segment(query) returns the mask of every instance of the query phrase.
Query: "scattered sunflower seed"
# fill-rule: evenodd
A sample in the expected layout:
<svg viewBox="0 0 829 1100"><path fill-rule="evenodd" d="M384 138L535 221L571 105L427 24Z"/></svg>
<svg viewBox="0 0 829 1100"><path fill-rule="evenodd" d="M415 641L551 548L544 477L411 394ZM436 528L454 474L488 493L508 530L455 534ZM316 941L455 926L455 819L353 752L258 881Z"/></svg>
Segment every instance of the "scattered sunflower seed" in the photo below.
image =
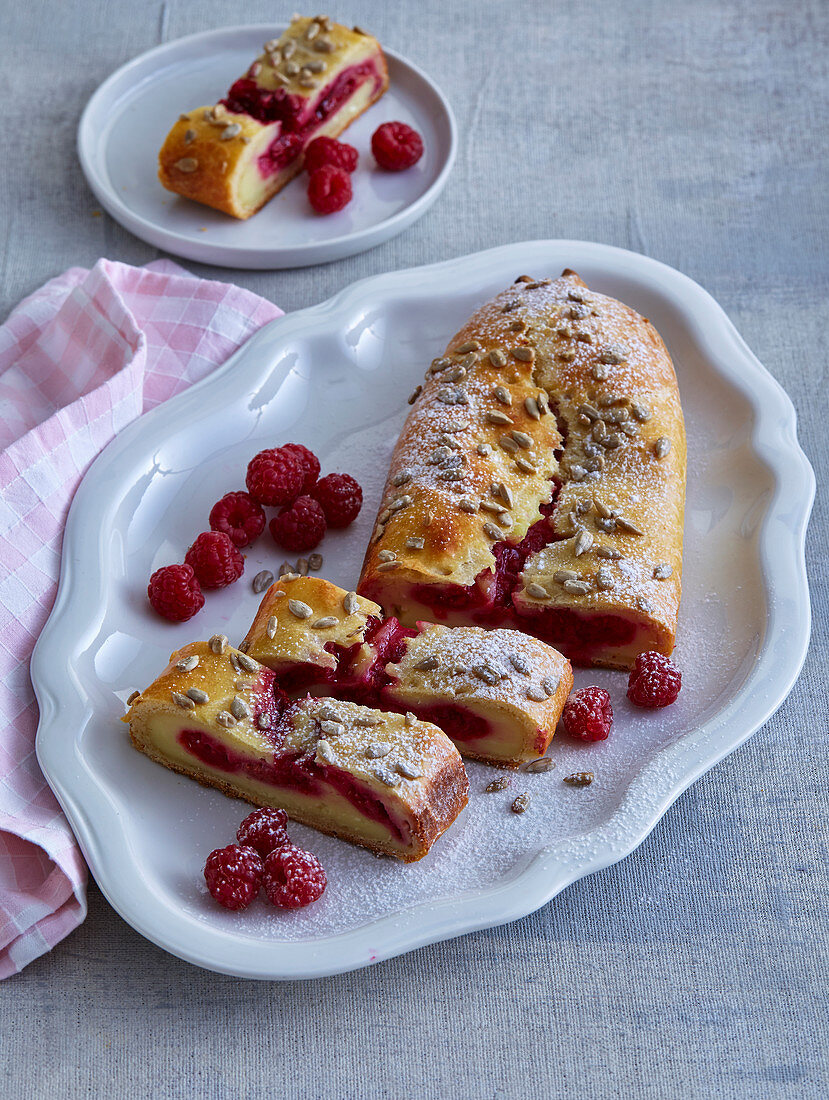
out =
<svg viewBox="0 0 829 1100"><path fill-rule="evenodd" d="M240 696L236 695L230 705L230 711L234 718L238 721L240 721L251 717L251 711L248 705Z"/></svg>
<svg viewBox="0 0 829 1100"><path fill-rule="evenodd" d="M212 652L217 655L223 655L228 645L228 638L222 634L214 634L209 640L208 644Z"/></svg>
<svg viewBox="0 0 829 1100"><path fill-rule="evenodd" d="M492 365L497 368L501 368L506 365L507 358L504 352L500 349L491 349L488 357Z"/></svg>
<svg viewBox="0 0 829 1100"><path fill-rule="evenodd" d="M653 574L654 579L661 580L667 579L671 576L673 571L671 565L667 563L659 563L654 567Z"/></svg>
<svg viewBox="0 0 829 1100"><path fill-rule="evenodd" d="M606 567L601 567L597 573L597 588L602 591L607 591L613 588L615 583L612 572Z"/></svg>
<svg viewBox="0 0 829 1100"><path fill-rule="evenodd" d="M493 395L500 403L506 406L511 406L512 402L512 397L508 390L503 386L498 385L493 389Z"/></svg>
<svg viewBox="0 0 829 1100"><path fill-rule="evenodd" d="M315 621L312 625L312 629L328 629L336 625L338 621L335 616L325 616Z"/></svg>
<svg viewBox="0 0 829 1100"><path fill-rule="evenodd" d="M575 595L585 595L590 593L591 587L589 583L579 580L566 580L563 585L564 589L569 593Z"/></svg>
<svg viewBox="0 0 829 1100"><path fill-rule="evenodd" d="M266 633L268 638L272 640L274 638L277 631L278 621L276 616L270 616L266 625Z"/></svg>
<svg viewBox="0 0 829 1100"><path fill-rule="evenodd" d="M590 785L594 778L594 773L590 772L577 772L563 778L563 782L574 787L585 787Z"/></svg>
<svg viewBox="0 0 829 1100"><path fill-rule="evenodd" d="M378 560L382 562L386 562L395 560L397 556L395 551L384 549L378 552Z"/></svg>
<svg viewBox="0 0 829 1100"><path fill-rule="evenodd" d="M128 697L126 701L126 706L131 706L136 699L140 697L140 691L134 690Z"/></svg>
<svg viewBox="0 0 829 1100"><path fill-rule="evenodd" d="M176 692L172 692L172 700L180 707L184 709L195 709L195 702L190 698L187 695Z"/></svg>
<svg viewBox="0 0 829 1100"><path fill-rule="evenodd" d="M254 576L252 583L252 589L255 594L259 594L271 585L274 580L274 574L269 570L262 570Z"/></svg>
<svg viewBox="0 0 829 1100"><path fill-rule="evenodd" d="M525 590L530 597L537 599L548 599L548 592L543 586L532 581L531 583L527 584Z"/></svg>
<svg viewBox="0 0 829 1100"><path fill-rule="evenodd" d="M407 727L413 727L417 722L417 718L415 714L410 711L407 711L404 717L404 722Z"/></svg>
<svg viewBox="0 0 829 1100"><path fill-rule="evenodd" d="M615 518L617 526L622 530L628 533L640 536L643 536L643 531L635 524L631 521L617 515Z"/></svg>
<svg viewBox="0 0 829 1100"><path fill-rule="evenodd" d="M380 724L381 720L377 717L373 715L365 715L354 718L354 724L363 727L372 727Z"/></svg>
<svg viewBox="0 0 829 1100"><path fill-rule="evenodd" d="M473 352L481 351L481 345L476 339L465 343L456 349L456 354L463 355Z"/></svg>
<svg viewBox="0 0 829 1100"><path fill-rule="evenodd" d="M490 793L494 793L508 789L511 784L511 779L507 776L501 776L487 784L485 788L485 792Z"/></svg>
<svg viewBox="0 0 829 1100"><path fill-rule="evenodd" d="M504 450L511 454L515 454L519 450L519 446L513 438L509 435L502 435L498 441L500 447Z"/></svg>
<svg viewBox="0 0 829 1100"><path fill-rule="evenodd" d="M382 562L376 567L378 572L388 572L393 570L399 568L400 564L397 560L391 560L389 561Z"/></svg>
<svg viewBox="0 0 829 1100"><path fill-rule="evenodd" d="M191 687L186 690L185 694L195 703L200 704L207 703L209 699L208 693L196 687Z"/></svg>
<svg viewBox="0 0 829 1100"><path fill-rule="evenodd" d="M424 537L412 537L407 538L405 544L407 548L415 550L423 550L425 543Z"/></svg>
<svg viewBox="0 0 829 1100"><path fill-rule="evenodd" d="M320 758L325 762L330 764L334 762L335 756L333 748L328 740L321 738L316 745L315 755Z"/></svg>
<svg viewBox="0 0 829 1100"><path fill-rule="evenodd" d="M405 778L412 780L417 779L422 777L422 772L418 770L415 766L403 761L398 761L396 764L396 771Z"/></svg>
<svg viewBox="0 0 829 1100"><path fill-rule="evenodd" d="M223 710L216 715L216 723L224 728L231 728L236 725L236 720L232 714L229 711Z"/></svg>
<svg viewBox="0 0 829 1100"><path fill-rule="evenodd" d="M654 444L654 453L658 459L664 458L669 452L671 448L671 441L665 437L659 437Z"/></svg>
<svg viewBox="0 0 829 1100"><path fill-rule="evenodd" d="M531 667L523 656L519 654L509 654L508 658L511 664L516 671L527 676L531 673Z"/></svg>
<svg viewBox="0 0 829 1100"><path fill-rule="evenodd" d="M484 523L483 528L484 532L491 538L496 541L500 541L503 532L491 522Z"/></svg>
<svg viewBox="0 0 829 1100"><path fill-rule="evenodd" d="M533 362L537 356L534 348L522 346L517 346L512 349L513 356L520 361L527 362Z"/></svg>
<svg viewBox="0 0 829 1100"><path fill-rule="evenodd" d="M523 814L527 809L530 802L530 798L529 794L525 792L516 797L511 806L512 812L516 814Z"/></svg>
<svg viewBox="0 0 829 1100"><path fill-rule="evenodd" d="M199 659L198 655L192 654L178 661L175 667L178 671L189 672L196 668L199 663Z"/></svg>
<svg viewBox="0 0 829 1100"><path fill-rule="evenodd" d="M553 576L554 580L559 583L563 583L569 580L578 580L578 573L572 570L566 569L556 570Z"/></svg>
<svg viewBox="0 0 829 1100"><path fill-rule="evenodd" d="M299 600L291 599L288 604L290 612L296 617L300 619L305 619L310 618L313 614L313 609L305 603Z"/></svg>
<svg viewBox="0 0 829 1100"><path fill-rule="evenodd" d="M458 506L461 511L469 514L473 514L478 511L478 506L474 501L469 498L461 498L458 502Z"/></svg>
<svg viewBox="0 0 829 1100"><path fill-rule="evenodd" d="M651 418L652 414L648 408L638 403L631 404L631 412L634 418L640 422L646 422Z"/></svg>
<svg viewBox="0 0 829 1100"><path fill-rule="evenodd" d="M359 604L356 592L350 591L345 596L343 600L343 607L347 614L351 615L357 612Z"/></svg>
<svg viewBox="0 0 829 1100"><path fill-rule="evenodd" d="M593 536L587 529L582 529L576 537L574 547L575 556L579 557L586 552L592 547L594 540Z"/></svg>
<svg viewBox="0 0 829 1100"><path fill-rule="evenodd" d="M541 414L536 399L530 396L524 399L524 407L526 411L531 418L536 420L540 419Z"/></svg>
<svg viewBox="0 0 829 1100"><path fill-rule="evenodd" d="M408 405L413 405L416 400L422 391L423 388L422 385L418 385L412 393L407 400Z"/></svg>
<svg viewBox="0 0 829 1100"><path fill-rule="evenodd" d="M330 736L338 737L345 732L345 727L343 723L332 718L327 718L321 721L320 725L321 731Z"/></svg>
<svg viewBox="0 0 829 1100"><path fill-rule="evenodd" d="M224 128L221 135L221 140L224 141L230 140L240 134L242 128L239 123L231 123Z"/></svg>
<svg viewBox="0 0 829 1100"><path fill-rule="evenodd" d="M527 763L523 770L528 773L535 774L544 773L552 769L555 765L554 761L549 757L543 757L536 760L531 761Z"/></svg>
<svg viewBox="0 0 829 1100"><path fill-rule="evenodd" d="M413 666L415 670L422 671L430 671L438 668L439 663L436 657L430 655L423 658L416 662Z"/></svg>
<svg viewBox="0 0 829 1100"><path fill-rule="evenodd" d="M519 470L525 473L533 474L538 472L536 467L530 462L522 456L518 455L515 459L515 463Z"/></svg>
<svg viewBox="0 0 829 1100"><path fill-rule="evenodd" d="M256 661L243 653L239 653L237 656L238 663L242 670L246 672L253 673L260 671L262 666Z"/></svg>
<svg viewBox="0 0 829 1100"><path fill-rule="evenodd" d="M198 162L196 158L190 157L184 157L175 162L174 166L180 171L184 173L193 173L198 167Z"/></svg>
<svg viewBox="0 0 829 1100"><path fill-rule="evenodd" d="M476 677L491 686L493 686L499 682L501 678L500 674L489 664L483 663L472 666L471 670Z"/></svg>
<svg viewBox="0 0 829 1100"><path fill-rule="evenodd" d="M531 685L526 690L526 694L527 698L534 702L545 702L549 695L540 687L535 685Z"/></svg>
<svg viewBox="0 0 829 1100"><path fill-rule="evenodd" d="M485 420L491 424L500 425L510 425L514 423L513 419L507 414L494 409L486 413Z"/></svg>
<svg viewBox="0 0 829 1100"><path fill-rule="evenodd" d="M374 776L389 787L397 787L400 783L400 777L396 774L391 772L383 766L379 766L373 769Z"/></svg>

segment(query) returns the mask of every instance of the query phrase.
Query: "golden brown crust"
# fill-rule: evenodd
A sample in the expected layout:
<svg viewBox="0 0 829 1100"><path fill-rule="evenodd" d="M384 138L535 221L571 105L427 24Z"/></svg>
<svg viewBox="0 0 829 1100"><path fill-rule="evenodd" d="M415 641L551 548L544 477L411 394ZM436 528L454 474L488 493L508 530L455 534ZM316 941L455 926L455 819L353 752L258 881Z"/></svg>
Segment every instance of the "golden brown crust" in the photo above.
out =
<svg viewBox="0 0 829 1100"><path fill-rule="evenodd" d="M678 388L670 357L652 325L625 304L587 289L575 273L568 272L555 281L524 278L478 310L449 344L446 355L433 363L395 449L377 523L358 589L392 613L425 616L411 596L414 585L471 585L477 575L494 567L493 544L501 538L516 545L539 515L539 506L550 500L552 476L563 483L550 521L557 540L528 557L514 600L521 627L533 632L533 614L550 609L619 616L637 625L639 647L672 651L680 596L686 450ZM610 644L604 652L598 645L596 663L627 667L635 654ZM455 449L441 443L441 421L454 422ZM382 569L381 553L395 555L396 566ZM465 622L462 611L448 614L447 622ZM565 437L560 461L556 456L560 427ZM544 414L545 396L557 415ZM466 377L451 381L465 363ZM490 425L492 415L512 422ZM408 540L422 540L422 550Z"/></svg>
<svg viewBox="0 0 829 1100"><path fill-rule="evenodd" d="M256 212L301 171L304 158L300 155L279 172L260 181L261 186L252 197L243 185L244 172L254 170L257 162L283 130L280 122L263 124L245 113L228 112L222 103L187 111L172 127L159 154L159 179L166 189L243 220ZM313 102L343 69L372 59L380 79L373 91L358 89L355 96L306 136L306 141L321 135L336 137L388 89L388 73L385 58L377 39L339 25L305 18L295 20L277 42L271 42L246 74L262 89L270 91L281 88L293 96ZM322 28L309 42L307 35L313 26Z"/></svg>

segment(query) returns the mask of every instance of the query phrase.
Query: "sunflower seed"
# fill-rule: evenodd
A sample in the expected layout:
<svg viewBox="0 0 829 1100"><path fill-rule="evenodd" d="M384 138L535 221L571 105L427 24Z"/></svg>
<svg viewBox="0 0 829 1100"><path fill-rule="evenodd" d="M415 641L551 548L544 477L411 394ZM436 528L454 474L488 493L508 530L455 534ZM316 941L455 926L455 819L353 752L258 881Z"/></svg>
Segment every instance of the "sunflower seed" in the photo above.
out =
<svg viewBox="0 0 829 1100"><path fill-rule="evenodd" d="M597 586L600 591L607 591L613 588L615 583L612 572L606 567L601 567L597 573Z"/></svg>
<svg viewBox="0 0 829 1100"><path fill-rule="evenodd" d="M295 572L302 576L307 576L309 570L308 559L301 557L296 560Z"/></svg>
<svg viewBox="0 0 829 1100"><path fill-rule="evenodd" d="M274 576L272 572L268 570L262 570L254 576L252 583L252 589L255 594L259 594L271 585L274 580Z"/></svg>
<svg viewBox="0 0 829 1100"><path fill-rule="evenodd" d="M195 140L196 136L196 131L192 129L187 129L184 135L184 140L185 144L190 144Z"/></svg>
<svg viewBox="0 0 829 1100"><path fill-rule="evenodd" d="M266 714L262 713L256 718L256 725L258 729L263 730L268 729L270 723L268 718Z"/></svg>
<svg viewBox="0 0 829 1100"><path fill-rule="evenodd" d="M338 621L335 616L325 616L315 621L312 625L312 629L328 629L336 625Z"/></svg>
<svg viewBox="0 0 829 1100"><path fill-rule="evenodd" d="M671 576L673 571L671 565L667 563L659 563L654 567L653 574L654 579L661 580L667 579Z"/></svg>
<svg viewBox="0 0 829 1100"><path fill-rule="evenodd" d="M333 764L335 760L335 753L329 741L323 738L316 743L315 754L316 757L329 764Z"/></svg>
<svg viewBox="0 0 829 1100"><path fill-rule="evenodd" d="M379 766L373 769L373 773L375 777L387 786L392 787L397 787L400 783L400 777L396 774L391 772L383 766Z"/></svg>
<svg viewBox="0 0 829 1100"><path fill-rule="evenodd" d="M520 302L514 298L503 305L501 312L504 313L510 312L512 311L520 306Z"/></svg>
<svg viewBox="0 0 829 1100"><path fill-rule="evenodd" d="M134 690L128 697L126 701L126 706L131 706L135 700L139 698L141 693L137 690Z"/></svg>
<svg viewBox="0 0 829 1100"><path fill-rule="evenodd" d="M606 426L601 419L597 419L594 424L591 433L592 438L597 442L601 442L607 434Z"/></svg>
<svg viewBox="0 0 829 1100"><path fill-rule="evenodd" d="M312 616L314 610L308 605L300 600L291 599L288 604L290 612L296 617L300 619L306 619Z"/></svg>
<svg viewBox="0 0 829 1100"><path fill-rule="evenodd" d="M533 362L536 357L535 349L523 346L517 346L512 349L513 356L520 361L527 362Z"/></svg>
<svg viewBox="0 0 829 1100"><path fill-rule="evenodd" d="M654 444L654 452L657 458L660 459L664 458L669 452L671 448L671 441L665 437L659 437Z"/></svg>
<svg viewBox="0 0 829 1100"><path fill-rule="evenodd" d="M502 404L506 406L511 406L512 402L512 397L505 387L499 385L495 387L492 392L494 397Z"/></svg>
<svg viewBox="0 0 829 1100"><path fill-rule="evenodd" d="M575 571L567 569L562 569L554 572L553 579L557 582L563 584L565 581L576 580L578 579L578 575Z"/></svg>
<svg viewBox="0 0 829 1100"><path fill-rule="evenodd" d="M458 506L461 511L470 514L474 514L478 509L478 505L472 500L468 498L461 498L458 502Z"/></svg>
<svg viewBox="0 0 829 1100"><path fill-rule="evenodd" d="M390 511L395 512L402 510L412 504L413 498L409 495L403 495L403 496L396 498L389 506Z"/></svg>
<svg viewBox="0 0 829 1100"><path fill-rule="evenodd" d="M483 456L487 456L492 453L492 447L487 443L479 443L476 447L476 451L479 455Z"/></svg>
<svg viewBox="0 0 829 1100"><path fill-rule="evenodd" d="M350 591L345 596L343 600L343 607L347 614L352 615L357 612L359 605L358 598L356 592Z"/></svg>
<svg viewBox="0 0 829 1100"><path fill-rule="evenodd" d="M306 29L305 34L306 40L311 41L321 32L321 28L317 22L311 22Z"/></svg>
<svg viewBox="0 0 829 1100"><path fill-rule="evenodd" d="M502 531L492 523L488 521L489 522L484 523L483 528L484 532L491 538L496 541L500 541L502 537Z"/></svg>
<svg viewBox="0 0 829 1100"><path fill-rule="evenodd" d="M174 167L184 173L193 173L198 167L198 159L191 157L183 157L174 163Z"/></svg>
<svg viewBox="0 0 829 1100"><path fill-rule="evenodd" d="M395 560L397 556L396 552L386 549L384 549L378 552L378 559L383 562Z"/></svg>
<svg viewBox="0 0 829 1100"><path fill-rule="evenodd" d="M298 74L300 67L296 61L290 60L285 63L284 67L284 71L286 75L293 77Z"/></svg>
<svg viewBox="0 0 829 1100"><path fill-rule="evenodd" d="M491 793L499 792L509 788L511 784L511 779L506 776L502 776L487 784L484 792Z"/></svg>
<svg viewBox="0 0 829 1100"><path fill-rule="evenodd" d="M531 597L537 599L548 599L548 592L543 586L535 582L531 582L525 586L526 593Z"/></svg>
<svg viewBox="0 0 829 1100"><path fill-rule="evenodd" d="M326 53L330 53L334 51L336 47L330 40L319 36L313 43L312 48L316 51Z"/></svg>
<svg viewBox="0 0 829 1100"><path fill-rule="evenodd" d="M500 514L503 510L503 505L500 503L493 500L482 500L480 507L484 510L496 514Z"/></svg>
<svg viewBox="0 0 829 1100"><path fill-rule="evenodd" d="M406 401L410 405L414 404L415 401L422 391L423 388L422 385L418 385Z"/></svg>
<svg viewBox="0 0 829 1100"><path fill-rule="evenodd" d="M501 448L511 454L515 454L519 450L519 446L511 436L512 435L503 435L499 437L498 443Z"/></svg>
<svg viewBox="0 0 829 1100"><path fill-rule="evenodd" d="M606 364L616 365L624 361L628 354L628 349L622 345L615 344L613 345L608 345L600 350L599 357L599 362Z"/></svg>
<svg viewBox="0 0 829 1100"><path fill-rule="evenodd" d="M516 797L511 806L512 812L516 814L523 814L527 809L530 802L530 798L529 794L525 792Z"/></svg>
<svg viewBox="0 0 829 1100"><path fill-rule="evenodd" d="M525 459L521 456L517 456L515 459L515 463L519 470L525 473L533 474L538 472L536 467L530 462Z"/></svg>
<svg viewBox="0 0 829 1100"><path fill-rule="evenodd" d="M249 706L240 696L236 695L230 705L230 711L234 718L240 721L251 717L251 711Z"/></svg>
<svg viewBox="0 0 829 1100"><path fill-rule="evenodd" d="M237 659L240 666L245 672L252 673L260 671L262 667L259 663L245 654L239 652Z"/></svg>
<svg viewBox="0 0 829 1100"><path fill-rule="evenodd" d="M621 440L618 434L612 433L605 438L602 442L602 444L605 448L610 450L617 449L621 444Z"/></svg>
<svg viewBox="0 0 829 1100"><path fill-rule="evenodd" d="M343 723L332 719L323 719L320 724L321 731L328 735L336 737L342 735L345 731L345 727Z"/></svg>
<svg viewBox="0 0 829 1100"><path fill-rule="evenodd" d="M473 352L481 351L481 344L476 340L465 342L465 343L456 349L456 354L463 355Z"/></svg>
<svg viewBox="0 0 829 1100"><path fill-rule="evenodd" d="M354 718L353 723L354 725L362 727L373 727L378 725L382 722L379 718L373 715L365 715Z"/></svg>
<svg viewBox="0 0 829 1100"><path fill-rule="evenodd" d="M216 715L216 723L224 728L233 728L236 724L236 720L232 714L229 711L223 710Z"/></svg>
<svg viewBox="0 0 829 1100"><path fill-rule="evenodd" d="M217 655L223 655L228 644L228 640L226 636L222 634L214 634L209 640L208 644L212 652Z"/></svg>
<svg viewBox="0 0 829 1100"><path fill-rule="evenodd" d="M585 529L582 529L576 537L574 547L575 556L579 557L586 552L592 547L594 540L593 535Z"/></svg>
<svg viewBox="0 0 829 1100"><path fill-rule="evenodd" d="M492 687L499 682L501 678L499 673L487 663L480 663L472 666L471 670L474 675Z"/></svg>
<svg viewBox="0 0 829 1100"><path fill-rule="evenodd" d="M543 757L539 759L531 761L525 765L523 770L528 773L534 774L545 773L555 767L554 761L549 757Z"/></svg>
<svg viewBox="0 0 829 1100"><path fill-rule="evenodd" d="M238 123L231 123L224 128L220 137L222 141L230 140L240 134L242 129L241 125Z"/></svg>
<svg viewBox="0 0 829 1100"><path fill-rule="evenodd" d="M598 514L603 518L609 518L615 513L603 502L597 498L593 498L593 504Z"/></svg>
<svg viewBox="0 0 829 1100"><path fill-rule="evenodd" d="M510 425L514 423L513 419L508 415L497 410L492 410L486 413L485 419L488 423L499 425Z"/></svg>
<svg viewBox="0 0 829 1100"><path fill-rule="evenodd" d="M248 640L246 639L239 643L238 650L242 653L247 653L250 644Z"/></svg>
<svg viewBox="0 0 829 1100"><path fill-rule="evenodd" d="M585 595L590 593L591 587L589 583L579 580L568 580L563 583L564 589L569 593L575 595Z"/></svg>
<svg viewBox="0 0 829 1100"><path fill-rule="evenodd" d="M424 538L420 537L408 537L405 544L408 549L421 550L424 548L425 542Z"/></svg>
<svg viewBox="0 0 829 1100"><path fill-rule="evenodd" d="M179 121L189 121L191 116L188 114L180 114L179 117Z"/></svg>
<svg viewBox="0 0 829 1100"><path fill-rule="evenodd" d="M640 536L642 536L643 532L637 525L621 516L616 516L615 518L617 526L622 530L628 533Z"/></svg>
<svg viewBox="0 0 829 1100"><path fill-rule="evenodd" d="M175 691L171 693L172 700L180 707L184 709L194 709L195 705L194 701L186 695Z"/></svg>
<svg viewBox="0 0 829 1100"><path fill-rule="evenodd" d="M506 365L507 358L504 352L500 349L491 349L488 357L492 365L499 369Z"/></svg>
<svg viewBox="0 0 829 1100"><path fill-rule="evenodd" d="M649 615L653 610L653 603L647 596L638 596L636 602L638 608Z"/></svg>
<svg viewBox="0 0 829 1100"><path fill-rule="evenodd" d="M278 623L276 616L270 616L266 625L266 633L268 638L272 640L274 638L277 631Z"/></svg>
<svg viewBox="0 0 829 1100"><path fill-rule="evenodd" d="M515 442L521 447L525 449L530 449L532 446L532 440L530 436L523 432L514 430L510 434Z"/></svg>
<svg viewBox="0 0 829 1100"><path fill-rule="evenodd" d="M529 416L533 419L536 420L540 419L541 414L536 399L532 397L527 397L524 401L524 407Z"/></svg>
<svg viewBox="0 0 829 1100"><path fill-rule="evenodd" d="M296 42L292 39L290 39L282 45L281 50L283 56L285 60L291 59L297 47Z"/></svg>
<svg viewBox="0 0 829 1100"><path fill-rule="evenodd" d="M563 782L574 787L585 787L590 785L594 778L594 773L590 772L577 772L563 778Z"/></svg>
<svg viewBox="0 0 829 1100"><path fill-rule="evenodd" d="M400 563L397 561L387 561L379 564L376 568L378 572L389 572L400 567Z"/></svg>
<svg viewBox="0 0 829 1100"><path fill-rule="evenodd" d="M652 414L648 408L638 403L631 404L631 413L636 420L640 422L646 422L651 418Z"/></svg>
<svg viewBox="0 0 829 1100"><path fill-rule="evenodd" d="M532 685L526 689L526 695L528 699L534 702L544 702L548 697L546 692L540 687L535 685Z"/></svg>
<svg viewBox="0 0 829 1100"><path fill-rule="evenodd" d="M412 780L417 779L422 777L422 772L418 770L415 766L404 761L398 761L396 764L396 771L405 778Z"/></svg>
<svg viewBox="0 0 829 1100"><path fill-rule="evenodd" d="M419 671L430 671L438 668L439 662L437 658L431 655L425 657L414 663L413 668Z"/></svg>
<svg viewBox="0 0 829 1100"><path fill-rule="evenodd" d="M404 718L405 725L408 727L414 727L417 723L417 718L415 714L410 711L407 711Z"/></svg>
<svg viewBox="0 0 829 1100"><path fill-rule="evenodd" d="M607 546L600 546L595 550L598 557L608 560L619 560L622 556L621 552L616 548Z"/></svg>
<svg viewBox="0 0 829 1100"><path fill-rule="evenodd" d="M199 663L199 659L198 655L193 654L179 660L175 666L178 671L189 672L196 668Z"/></svg>
<svg viewBox="0 0 829 1100"><path fill-rule="evenodd" d="M191 687L186 690L185 695L195 703L202 704L209 702L209 695L204 691L196 687Z"/></svg>
<svg viewBox="0 0 829 1100"><path fill-rule="evenodd" d="M594 379L598 381L605 381L609 376L609 371L607 366L600 363L592 365L591 374Z"/></svg>
<svg viewBox="0 0 829 1100"><path fill-rule="evenodd" d="M529 675L531 671L530 665L522 655L512 653L508 655L509 662L515 670L520 673L525 675Z"/></svg>

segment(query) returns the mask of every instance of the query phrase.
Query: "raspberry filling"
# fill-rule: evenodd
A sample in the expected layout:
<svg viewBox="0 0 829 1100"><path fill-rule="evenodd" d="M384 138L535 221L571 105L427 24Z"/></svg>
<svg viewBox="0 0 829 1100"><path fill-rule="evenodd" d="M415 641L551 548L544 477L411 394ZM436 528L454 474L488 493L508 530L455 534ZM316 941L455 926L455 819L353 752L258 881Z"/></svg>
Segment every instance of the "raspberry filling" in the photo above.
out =
<svg viewBox="0 0 829 1100"><path fill-rule="evenodd" d="M282 122L281 131L258 161L262 177L267 177L284 168L298 157L314 132L336 113L364 82L373 78L375 92L383 81L372 59L344 69L314 102L310 98L289 93L281 88L270 90L263 88L250 78L244 77L234 83L222 102L229 112L247 114L263 124Z"/></svg>
<svg viewBox="0 0 829 1100"><path fill-rule="evenodd" d="M350 774L330 765L317 762L312 754L280 754L277 747L271 760L254 760L234 751L204 731L184 728L178 735L179 743L192 755L209 767L232 774L244 774L250 778L273 787L298 791L306 796L322 798L330 787L337 792L367 818L382 825L400 842L407 843L402 826L392 818L383 802ZM269 731L274 737L278 736L279 726L284 734L292 706L281 713L281 721L275 730Z"/></svg>

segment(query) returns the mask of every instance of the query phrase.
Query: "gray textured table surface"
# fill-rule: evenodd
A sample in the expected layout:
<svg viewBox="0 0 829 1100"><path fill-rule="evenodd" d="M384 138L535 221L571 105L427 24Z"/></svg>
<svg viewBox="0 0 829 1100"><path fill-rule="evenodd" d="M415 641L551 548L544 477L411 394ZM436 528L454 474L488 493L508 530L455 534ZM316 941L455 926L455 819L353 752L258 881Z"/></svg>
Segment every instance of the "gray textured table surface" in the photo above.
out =
<svg viewBox="0 0 829 1100"><path fill-rule="evenodd" d="M0 1092L3 1096L568 1097L822 1097L829 1093L826 1046L826 588L826 502L819 496L810 538L815 630L806 670L785 706L754 738L683 795L641 847L624 862L573 886L541 911L512 925L433 946L360 973L307 983L248 983L199 971L150 945L120 920L92 885L89 920L55 950L0 986ZM530 1L351 3L329 14L366 25L437 78L455 107L462 140L457 166L442 199L412 230L381 248L332 266L278 273L224 273L190 264L197 273L231 278L291 310L321 300L361 276L446 258L496 244L539 237L585 238L638 250L681 269L711 291L798 407L801 440L819 473L825 465L826 332L829 327L829 190L827 184L829 13L825 0L707 0L548 4ZM69 265L90 265L101 256L141 264L158 254L95 210L74 155L75 131L81 108L98 83L124 61L162 41L227 23L283 20L291 11L256 0L234 10L218 0L3 2L3 168L0 317L24 295Z"/></svg>

